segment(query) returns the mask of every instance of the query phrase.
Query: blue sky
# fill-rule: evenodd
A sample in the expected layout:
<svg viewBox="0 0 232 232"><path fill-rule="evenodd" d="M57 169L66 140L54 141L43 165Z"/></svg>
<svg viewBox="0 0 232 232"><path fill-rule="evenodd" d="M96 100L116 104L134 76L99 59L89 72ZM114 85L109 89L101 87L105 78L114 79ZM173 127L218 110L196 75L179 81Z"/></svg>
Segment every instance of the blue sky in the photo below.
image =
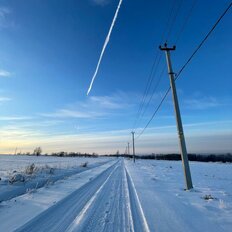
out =
<svg viewBox="0 0 232 232"><path fill-rule="evenodd" d="M178 71L230 2L226 0L208 1L190 0L186 1L176 0L174 11L180 7L168 37L167 21L173 2L172 0L155 1L123 1L97 76L89 96L86 93L95 70L98 59L118 3L116 0L47 0L23 0L0 0L0 153L13 153L16 147L23 152L31 151L37 146L41 146L44 152L61 151L96 152L100 154L114 153L118 150L124 152L126 143L131 140L131 132L150 71L156 55L161 56L147 100L161 77L151 102L136 128L137 136L148 121L169 85L164 54L157 47L167 39L170 45L176 43L177 49L172 54L174 72ZM214 152L232 152L232 146L231 67L232 15L230 10L203 47L184 71L177 82L177 86L188 151L201 153ZM171 96L168 97L159 112L143 135L136 142L136 153L162 152L178 152L178 140ZM193 11L189 11L194 3ZM162 41L163 31L165 36Z"/></svg>

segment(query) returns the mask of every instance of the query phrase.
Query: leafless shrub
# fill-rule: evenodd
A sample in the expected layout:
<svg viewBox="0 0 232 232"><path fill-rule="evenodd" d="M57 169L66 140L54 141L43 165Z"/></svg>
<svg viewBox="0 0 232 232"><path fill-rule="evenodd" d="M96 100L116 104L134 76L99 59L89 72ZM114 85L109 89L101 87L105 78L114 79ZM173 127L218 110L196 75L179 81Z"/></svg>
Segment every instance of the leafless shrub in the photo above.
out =
<svg viewBox="0 0 232 232"><path fill-rule="evenodd" d="M55 169L54 168L50 168L49 170L49 174L54 174Z"/></svg>
<svg viewBox="0 0 232 232"><path fill-rule="evenodd" d="M87 167L88 163L89 162L85 162L81 164L80 167Z"/></svg>
<svg viewBox="0 0 232 232"><path fill-rule="evenodd" d="M207 193L204 197L203 195L203 199L206 200L211 200L216 199L210 194L207 195Z"/></svg>
<svg viewBox="0 0 232 232"><path fill-rule="evenodd" d="M32 175L35 171L36 170L35 165L33 162L32 164L26 167L25 173L28 175Z"/></svg>
<svg viewBox="0 0 232 232"><path fill-rule="evenodd" d="M17 173L19 174L15 174L9 178L9 183L12 184L16 182L25 182L25 177L21 174Z"/></svg>

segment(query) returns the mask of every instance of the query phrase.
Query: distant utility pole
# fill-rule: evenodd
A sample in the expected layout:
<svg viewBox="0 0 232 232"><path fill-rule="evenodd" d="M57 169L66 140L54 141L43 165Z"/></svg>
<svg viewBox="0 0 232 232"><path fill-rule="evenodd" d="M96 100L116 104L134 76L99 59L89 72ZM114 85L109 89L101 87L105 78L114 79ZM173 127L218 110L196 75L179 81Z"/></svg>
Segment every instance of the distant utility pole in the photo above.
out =
<svg viewBox="0 0 232 232"><path fill-rule="evenodd" d="M16 146L14 155L18 154L17 153L17 150L18 148Z"/></svg>
<svg viewBox="0 0 232 232"><path fill-rule="evenodd" d="M130 150L129 141L128 143L128 148L127 146L128 154L129 156L130 154Z"/></svg>
<svg viewBox="0 0 232 232"><path fill-rule="evenodd" d="M132 135L133 149L133 160L135 164L135 151L134 140L134 136L135 132L132 131L132 133L131 131Z"/></svg>
<svg viewBox="0 0 232 232"><path fill-rule="evenodd" d="M174 51L176 48L176 46L171 47L173 48L168 48L166 43L165 42L164 47L159 46L160 50L165 51L166 55L166 59L168 68L168 72L170 79L170 83L172 91L172 95L174 104L175 113L177 126L179 138L179 142L181 153L182 163L184 171L186 185L186 189L188 190L193 188L188 158L184 134L181 117L178 100L175 83L174 73L172 67L170 55L170 51Z"/></svg>
<svg viewBox="0 0 232 232"><path fill-rule="evenodd" d="M127 156L127 149L128 149L126 145L125 153Z"/></svg>

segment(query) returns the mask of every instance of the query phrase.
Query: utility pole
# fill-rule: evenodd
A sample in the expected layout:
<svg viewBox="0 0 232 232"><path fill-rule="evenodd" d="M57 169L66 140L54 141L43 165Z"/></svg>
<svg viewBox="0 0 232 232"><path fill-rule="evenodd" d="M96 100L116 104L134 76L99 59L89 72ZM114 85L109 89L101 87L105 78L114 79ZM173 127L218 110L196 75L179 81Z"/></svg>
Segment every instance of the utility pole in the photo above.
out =
<svg viewBox="0 0 232 232"><path fill-rule="evenodd" d="M127 154L127 149L128 149L126 145L125 154L126 156Z"/></svg>
<svg viewBox="0 0 232 232"><path fill-rule="evenodd" d="M128 141L128 146L127 151L128 149L128 155L130 155L130 148L129 143Z"/></svg>
<svg viewBox="0 0 232 232"><path fill-rule="evenodd" d="M161 51L165 51L166 55L166 59L168 68L168 72L170 79L170 83L172 91L172 96L174 104L174 108L175 112L177 127L179 139L179 143L181 152L182 163L184 171L185 180L186 184L186 189L188 190L193 188L188 158L184 134L181 117L178 100L175 83L174 73L172 67L170 55L170 51L174 51L176 48L176 46L171 47L173 48L168 48L166 43L165 42L164 47L160 46L159 47Z"/></svg>
<svg viewBox="0 0 232 232"><path fill-rule="evenodd" d="M135 151L134 140L134 136L135 132L132 131L132 133L131 131L132 135L133 149L133 160L135 164Z"/></svg>

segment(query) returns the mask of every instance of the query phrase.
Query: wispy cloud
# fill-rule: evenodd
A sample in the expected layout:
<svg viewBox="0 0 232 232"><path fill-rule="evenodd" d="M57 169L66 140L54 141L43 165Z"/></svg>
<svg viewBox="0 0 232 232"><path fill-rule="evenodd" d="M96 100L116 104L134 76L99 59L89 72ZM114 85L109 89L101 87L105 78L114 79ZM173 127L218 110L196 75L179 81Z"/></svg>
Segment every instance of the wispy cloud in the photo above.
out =
<svg viewBox="0 0 232 232"><path fill-rule="evenodd" d="M0 70L0 77L7 77L11 76L11 73L5 70L1 69Z"/></svg>
<svg viewBox="0 0 232 232"><path fill-rule="evenodd" d="M130 99L132 99L136 100L136 96L133 94L132 94L121 92L120 91L110 96L92 96L88 98L86 102L81 105L84 107L90 108L88 107L95 108L96 106L99 108L105 110L112 110L123 109L130 106L131 105L133 100Z"/></svg>
<svg viewBox="0 0 232 232"><path fill-rule="evenodd" d="M52 129L64 121L58 120L44 120L38 119L31 117L1 117L0 120L8 121L10 122L5 122L0 124L0 137L1 149L0 154L4 150L4 146L10 148L10 150L16 146L18 147L30 146L32 150L32 148L42 140L46 143L46 140L49 140L50 137L61 135L62 134L50 130L51 127Z"/></svg>
<svg viewBox="0 0 232 232"><path fill-rule="evenodd" d="M0 102L2 102L11 101L12 99L8 97L0 97Z"/></svg>
<svg viewBox="0 0 232 232"><path fill-rule="evenodd" d="M1 20L6 18L6 14L7 15L11 12L9 8L5 7L0 7L0 18Z"/></svg>
<svg viewBox="0 0 232 232"><path fill-rule="evenodd" d="M209 96L203 96L199 97L194 97L184 100L184 104L187 109L198 110L202 110L207 109L214 108L227 105L230 104L228 100L229 99L220 99L215 97Z"/></svg>
<svg viewBox="0 0 232 232"><path fill-rule="evenodd" d="M123 107L125 105L120 102L117 102L117 99L113 98L115 97L103 96L93 96L89 98L91 99L90 100L93 104L97 104L102 107L108 109L119 109Z"/></svg>
<svg viewBox="0 0 232 232"><path fill-rule="evenodd" d="M11 13L11 10L7 7L2 7L4 6L0 7L0 28L7 28L12 26L13 24L13 22L8 19L8 17Z"/></svg>
<svg viewBox="0 0 232 232"><path fill-rule="evenodd" d="M40 114L41 116L48 117L69 118L81 118L85 119L92 118L98 118L109 115L114 112L117 111L131 107L133 105L131 101L130 103L128 98L129 97L124 94L119 92L118 94L110 96L92 96L88 98L85 98L85 100L74 103L67 106L61 109L56 110L55 112L49 113L44 113Z"/></svg>
<svg viewBox="0 0 232 232"><path fill-rule="evenodd" d="M19 147L24 151L31 151L38 145L42 147L45 152L51 152L65 150L65 151L96 152L100 154L109 153L114 153L119 149L122 153L125 148L125 141L128 141L130 129L117 130L111 131L94 132L77 134L68 133L46 133L36 130L33 128L25 128L17 126L8 126L4 128L1 128L0 132L1 142L1 152L5 151L8 152L14 152L15 147ZM211 126L208 122L202 122L192 125L190 123L186 135L186 139L188 144L189 152L195 152L199 153L206 152L230 152L232 148L231 145L232 132L225 129L232 126L231 121L214 122L211 122ZM179 152L177 135L175 125L171 125L169 126L149 128L149 131L142 136L139 140L136 140L136 148L137 154L151 153L154 152L160 153L173 152ZM202 133L196 132L195 128L202 128L203 124L207 126ZM220 123L215 132L215 127L213 126ZM214 133L212 133L212 128L214 128Z"/></svg>
<svg viewBox="0 0 232 232"><path fill-rule="evenodd" d="M94 4L102 6L104 6L108 4L109 4L110 0L91 0Z"/></svg>
<svg viewBox="0 0 232 232"><path fill-rule="evenodd" d="M93 112L82 112L77 110L67 109L61 109L51 113L44 113L39 115L46 117L63 118L96 118L100 116L102 116L102 114Z"/></svg>
<svg viewBox="0 0 232 232"><path fill-rule="evenodd" d="M20 116L0 116L0 121L19 121L32 119L32 117Z"/></svg>

